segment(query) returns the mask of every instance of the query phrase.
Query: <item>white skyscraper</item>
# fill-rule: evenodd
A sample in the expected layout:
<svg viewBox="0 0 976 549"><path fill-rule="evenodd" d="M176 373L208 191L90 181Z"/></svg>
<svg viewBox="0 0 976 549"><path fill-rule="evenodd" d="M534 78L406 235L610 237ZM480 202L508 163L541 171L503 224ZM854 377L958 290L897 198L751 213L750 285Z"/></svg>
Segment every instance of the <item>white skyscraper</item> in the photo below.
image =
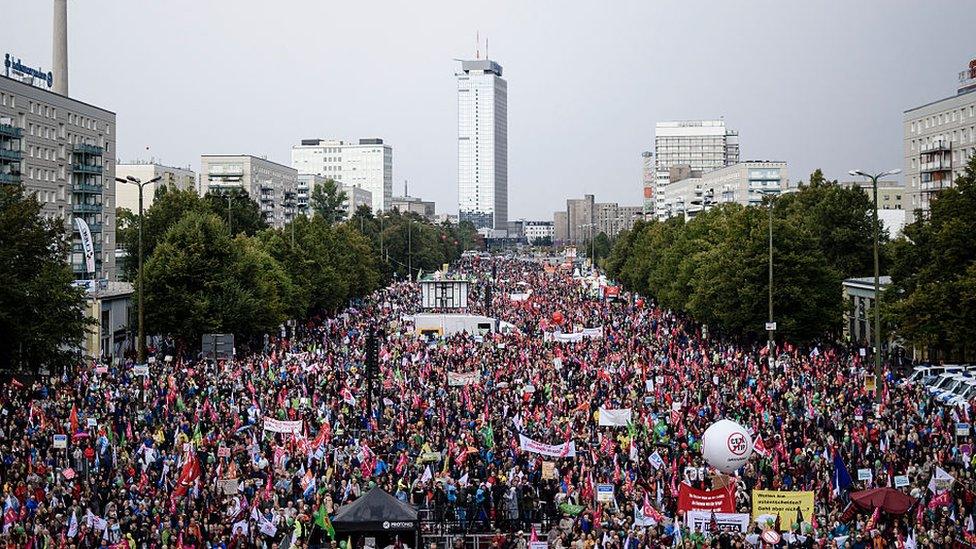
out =
<svg viewBox="0 0 976 549"><path fill-rule="evenodd" d="M471 221L477 229L507 230L508 211L507 180L507 82L502 77L502 67L493 60L462 60L461 72L456 74L458 87L458 166L459 220Z"/></svg>

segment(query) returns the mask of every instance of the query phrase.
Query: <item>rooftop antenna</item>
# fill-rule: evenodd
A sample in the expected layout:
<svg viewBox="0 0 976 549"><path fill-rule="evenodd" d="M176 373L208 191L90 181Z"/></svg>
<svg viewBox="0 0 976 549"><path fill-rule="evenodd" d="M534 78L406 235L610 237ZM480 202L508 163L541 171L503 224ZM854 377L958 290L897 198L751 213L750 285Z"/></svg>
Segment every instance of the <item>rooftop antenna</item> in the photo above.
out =
<svg viewBox="0 0 976 549"><path fill-rule="evenodd" d="M405 179L404 182L404 195L405 197L409 197L408 188L408 180Z"/></svg>
<svg viewBox="0 0 976 549"><path fill-rule="evenodd" d="M476 31L476 59L480 59L480 31Z"/></svg>

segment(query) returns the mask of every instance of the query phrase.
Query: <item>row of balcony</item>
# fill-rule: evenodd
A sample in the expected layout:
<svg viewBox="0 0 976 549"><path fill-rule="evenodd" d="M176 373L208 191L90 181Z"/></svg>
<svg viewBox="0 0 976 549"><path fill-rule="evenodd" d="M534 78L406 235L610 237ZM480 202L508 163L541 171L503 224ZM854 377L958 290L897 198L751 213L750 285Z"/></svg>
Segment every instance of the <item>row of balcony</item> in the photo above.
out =
<svg viewBox="0 0 976 549"><path fill-rule="evenodd" d="M104 151L103 147L98 146L89 144L80 143L74 145L73 150L76 153L97 156L102 156Z"/></svg>
<svg viewBox="0 0 976 549"><path fill-rule="evenodd" d="M81 163L72 164L72 171L76 173L102 174L103 166L101 165L87 164Z"/></svg>
<svg viewBox="0 0 976 549"><path fill-rule="evenodd" d="M15 138L23 138L23 129L17 127L9 124L0 123L0 136Z"/></svg>
<svg viewBox="0 0 976 549"><path fill-rule="evenodd" d="M6 160L17 161L22 160L23 155L22 151L18 150L6 149L0 148L0 160Z"/></svg>
<svg viewBox="0 0 976 549"><path fill-rule="evenodd" d="M13 172L11 173L0 173L0 184L21 184L21 174L18 172Z"/></svg>
<svg viewBox="0 0 976 549"><path fill-rule="evenodd" d="M83 204L72 204L72 211L75 213L100 213L102 210L102 204Z"/></svg>
<svg viewBox="0 0 976 549"><path fill-rule="evenodd" d="M72 185L72 191L78 193L101 194L103 191L103 186L100 184L80 183L76 183Z"/></svg>

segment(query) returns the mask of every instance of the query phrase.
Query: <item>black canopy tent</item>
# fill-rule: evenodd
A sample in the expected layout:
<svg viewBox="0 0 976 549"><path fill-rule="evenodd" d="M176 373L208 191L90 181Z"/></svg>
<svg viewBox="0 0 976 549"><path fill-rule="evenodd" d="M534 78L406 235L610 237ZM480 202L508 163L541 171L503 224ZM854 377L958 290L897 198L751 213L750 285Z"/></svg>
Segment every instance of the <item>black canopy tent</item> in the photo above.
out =
<svg viewBox="0 0 976 549"><path fill-rule="evenodd" d="M412 506L402 502L379 487L374 487L355 501L340 508L332 521L337 540L353 539L352 545L349 549L362 547L366 538L375 538L375 548L380 549L395 544L398 539L405 546L409 545L413 549L417 549L419 544L419 520L417 510Z"/></svg>

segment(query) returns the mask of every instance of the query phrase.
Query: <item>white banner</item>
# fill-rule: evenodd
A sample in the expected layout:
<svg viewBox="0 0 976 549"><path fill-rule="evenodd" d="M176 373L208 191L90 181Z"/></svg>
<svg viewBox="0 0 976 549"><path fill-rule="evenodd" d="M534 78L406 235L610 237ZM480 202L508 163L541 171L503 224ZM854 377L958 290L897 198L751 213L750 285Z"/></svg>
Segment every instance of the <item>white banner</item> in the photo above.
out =
<svg viewBox="0 0 976 549"><path fill-rule="evenodd" d="M461 373L448 371L448 385L453 387L456 386L462 386L476 384L480 382L480 378L481 376L479 372L469 372Z"/></svg>
<svg viewBox="0 0 976 549"><path fill-rule="evenodd" d="M575 442L572 441L557 445L550 445L539 442L520 434L519 436L520 442L520 448L524 451L531 452L553 457L575 457L576 453Z"/></svg>
<svg viewBox="0 0 976 549"><path fill-rule="evenodd" d="M715 513L715 518L719 531L728 532L735 532L746 533L750 523L750 515L746 513ZM691 510L686 513L686 526L693 532L698 532L707 533L711 531L711 524L712 511Z"/></svg>
<svg viewBox="0 0 976 549"><path fill-rule="evenodd" d="M302 430L302 420L292 421L283 421L265 417L264 420L264 430L279 433L288 433L299 434Z"/></svg>
<svg viewBox="0 0 976 549"><path fill-rule="evenodd" d="M511 301L516 302L524 301L528 300L531 294L531 290L530 292L520 293L511 293L509 296Z"/></svg>
<svg viewBox="0 0 976 549"><path fill-rule="evenodd" d="M608 409L601 407L599 409L599 426L621 426L626 427L632 419L632 411L630 408L624 409Z"/></svg>
<svg viewBox="0 0 976 549"><path fill-rule="evenodd" d="M553 339L560 342L577 342L583 339L583 333L553 333Z"/></svg>
<svg viewBox="0 0 976 549"><path fill-rule="evenodd" d="M603 327L602 327L590 328L584 328L582 333L584 337L593 338L603 338Z"/></svg>
<svg viewBox="0 0 976 549"><path fill-rule="evenodd" d="M85 220L79 217L74 218L76 227L79 233L82 248L85 260L86 273L95 273L95 259L93 241L89 226Z"/></svg>
<svg viewBox="0 0 976 549"><path fill-rule="evenodd" d="M141 365L133 365L132 370L133 375L137 375L148 376L149 374L149 368L147 364Z"/></svg>

